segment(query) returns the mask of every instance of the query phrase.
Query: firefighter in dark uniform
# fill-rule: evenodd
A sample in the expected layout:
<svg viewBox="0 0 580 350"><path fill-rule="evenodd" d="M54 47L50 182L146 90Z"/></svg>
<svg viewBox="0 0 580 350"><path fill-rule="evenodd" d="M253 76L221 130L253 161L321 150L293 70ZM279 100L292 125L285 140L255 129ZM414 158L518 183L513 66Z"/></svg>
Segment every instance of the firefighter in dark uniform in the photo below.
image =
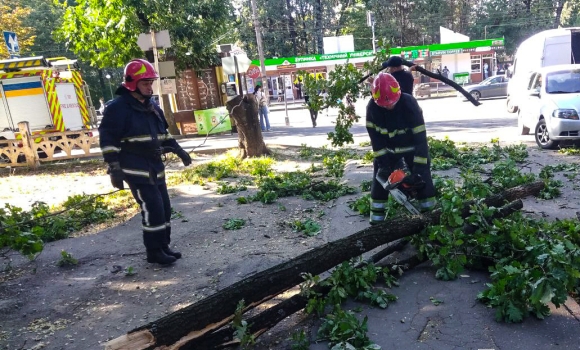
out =
<svg viewBox="0 0 580 350"><path fill-rule="evenodd" d="M406 93L402 93L397 80L390 74L382 72L373 80L371 88L372 97L367 106L366 125L375 157L374 164L373 181L371 187L371 225L385 220L385 211L389 192L380 185L376 178L378 172L385 180L393 171L398 169L403 159L408 169L412 175L419 175L425 184L422 188L418 189L416 197L419 203L419 211L429 211L436 205L435 190L431 177L429 152L425 126L422 111L414 97Z"/></svg>
<svg viewBox="0 0 580 350"><path fill-rule="evenodd" d="M191 164L191 157L167 131L168 126L163 112L151 99L153 93L152 84L158 77L152 65L146 60L138 59L127 63L124 72L124 82L116 91L118 97L106 107L99 129L100 145L104 159L109 166L108 171L113 187L124 190L124 181L128 184L133 196L141 208L143 233L143 239L149 263L170 264L181 258L181 253L171 250L169 246L171 234L171 206L166 184L162 155L169 152L175 153L182 161L185 166Z"/></svg>
<svg viewBox="0 0 580 350"><path fill-rule="evenodd" d="M388 69L388 71L398 82L402 92L412 95L413 91L414 78L413 74L403 69L403 61L401 57L397 56L392 56L386 61L385 65Z"/></svg>

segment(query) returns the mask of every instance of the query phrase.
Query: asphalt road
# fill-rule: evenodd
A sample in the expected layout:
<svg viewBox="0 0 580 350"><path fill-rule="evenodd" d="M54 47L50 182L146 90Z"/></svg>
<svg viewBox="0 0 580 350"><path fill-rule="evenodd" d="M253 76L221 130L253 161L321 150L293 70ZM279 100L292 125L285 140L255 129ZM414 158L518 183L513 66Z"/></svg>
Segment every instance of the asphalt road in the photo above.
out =
<svg viewBox="0 0 580 350"><path fill-rule="evenodd" d="M481 101L481 105L477 107L468 102L464 102L457 98L447 98L418 100L423 109L428 135L438 138L448 137L457 142L488 142L494 138L499 138L503 143L523 142L531 145L535 144L533 135L522 136L517 133L517 115L507 113L505 106L506 98L485 100ZM287 111L290 125L285 125L286 112L283 106L272 106L269 119L273 131L263 133L267 144L278 144L299 146L303 143L316 148L329 143L326 134L334 130L334 121L338 113L331 109L327 116L325 112L320 112L317 122L318 126L313 129L308 110L297 104ZM204 139L198 138L179 141L187 151L198 145L197 150L217 148L229 148L237 146L237 134L231 135L212 135L200 146ZM351 129L356 144L369 139L366 132L364 117L368 100L361 100L355 105L358 115L362 116L361 120Z"/></svg>

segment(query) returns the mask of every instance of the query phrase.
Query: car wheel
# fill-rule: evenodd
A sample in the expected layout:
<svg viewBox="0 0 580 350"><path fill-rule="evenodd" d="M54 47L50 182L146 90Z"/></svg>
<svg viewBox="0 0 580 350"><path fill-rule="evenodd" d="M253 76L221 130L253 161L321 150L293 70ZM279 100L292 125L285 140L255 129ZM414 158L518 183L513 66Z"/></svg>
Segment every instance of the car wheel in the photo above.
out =
<svg viewBox="0 0 580 350"><path fill-rule="evenodd" d="M543 149L554 149L559 143L559 141L552 140L549 135L548 128L544 119L540 119L535 129L535 139L538 146Z"/></svg>
<svg viewBox="0 0 580 350"><path fill-rule="evenodd" d="M520 131L521 135L529 135L530 129L530 128L525 126L523 122L523 117L521 111L522 110L518 110L518 130Z"/></svg>
<svg viewBox="0 0 580 350"><path fill-rule="evenodd" d="M471 91L470 93L473 98L474 98L476 102L477 101L480 99L481 95L482 94L478 91Z"/></svg>
<svg viewBox="0 0 580 350"><path fill-rule="evenodd" d="M514 105L511 101L510 97L508 95L506 104L507 106L507 111L510 113L516 113L514 112L518 111L518 107Z"/></svg>

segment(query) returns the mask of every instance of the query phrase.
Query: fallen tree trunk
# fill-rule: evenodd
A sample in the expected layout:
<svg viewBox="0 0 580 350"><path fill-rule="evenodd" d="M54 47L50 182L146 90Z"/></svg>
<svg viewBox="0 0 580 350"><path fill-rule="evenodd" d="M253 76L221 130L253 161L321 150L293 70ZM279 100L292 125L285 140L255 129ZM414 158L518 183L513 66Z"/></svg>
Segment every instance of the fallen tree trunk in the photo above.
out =
<svg viewBox="0 0 580 350"><path fill-rule="evenodd" d="M256 338L277 324L285 318L303 309L308 304L308 298L297 294L248 319L248 332L252 334ZM218 349L240 343L233 337L235 330L232 326L228 326L217 331L195 340L187 344L183 349ZM369 258L368 262L376 263L393 253L404 248L407 242L404 240L399 240ZM504 206L491 217L489 221L506 217L523 208L523 204L521 200L516 200ZM408 270L418 265L423 262L416 254L396 262L398 266L404 266L404 270ZM317 286L313 288L315 292L325 295L329 292L330 288ZM391 269L393 264L386 264L384 267ZM468 227L469 233L473 233L472 226Z"/></svg>
<svg viewBox="0 0 580 350"><path fill-rule="evenodd" d="M342 239L322 245L286 262L279 264L240 281L200 301L134 330L125 335L111 341L106 345L106 349L152 349L159 346L172 344L172 349L184 349L187 343L206 334L222 327L231 321L239 301L244 299L247 310L297 285L302 282L301 273L320 274L341 263L384 244L418 233L429 225L438 224L441 212L437 210L427 215L410 218L397 218L380 225L372 226ZM484 205L499 207L520 198L538 194L544 186L542 181L510 189L502 193L483 200ZM469 216L470 204L466 204L462 212L462 217Z"/></svg>
<svg viewBox="0 0 580 350"><path fill-rule="evenodd" d="M299 294L297 294L248 319L247 320L249 333L253 334L255 338L262 334L269 329L273 327L285 318L303 309L308 304L308 298ZM217 349L239 343L233 337L235 330L231 325L215 332L191 341L183 350L188 349ZM369 258L367 262L375 263L379 261L383 258L403 248L408 243L400 239ZM317 285L312 288L316 292L325 295L330 291L330 287L324 287ZM406 260L399 261L401 265L408 265L407 269L417 265L416 259L411 259L411 267Z"/></svg>

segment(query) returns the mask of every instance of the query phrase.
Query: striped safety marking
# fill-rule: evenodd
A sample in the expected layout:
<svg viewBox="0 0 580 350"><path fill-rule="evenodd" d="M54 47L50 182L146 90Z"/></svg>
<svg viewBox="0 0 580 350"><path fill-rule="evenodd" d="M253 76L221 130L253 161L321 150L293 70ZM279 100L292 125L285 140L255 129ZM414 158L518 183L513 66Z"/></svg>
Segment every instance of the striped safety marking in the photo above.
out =
<svg viewBox="0 0 580 350"><path fill-rule="evenodd" d="M30 70L32 71L20 72L0 73L0 79L7 79L23 77L38 76L42 74L42 73L47 70Z"/></svg>
<svg viewBox="0 0 580 350"><path fill-rule="evenodd" d="M52 116L53 120L56 130L61 131L65 131L65 128L63 120L62 112L56 91L55 87L56 79L52 78L52 70L45 70L42 75L43 80L50 112Z"/></svg>
<svg viewBox="0 0 580 350"><path fill-rule="evenodd" d="M82 87L83 82L80 73L77 71L72 71L72 81L75 87L77 94L77 99L80 107L81 115L83 119L83 123L88 127L90 126L90 118L87 106Z"/></svg>
<svg viewBox="0 0 580 350"><path fill-rule="evenodd" d="M18 62L4 63L0 63L0 69L24 68L28 67L45 66L45 64L39 59L35 60L23 61Z"/></svg>

